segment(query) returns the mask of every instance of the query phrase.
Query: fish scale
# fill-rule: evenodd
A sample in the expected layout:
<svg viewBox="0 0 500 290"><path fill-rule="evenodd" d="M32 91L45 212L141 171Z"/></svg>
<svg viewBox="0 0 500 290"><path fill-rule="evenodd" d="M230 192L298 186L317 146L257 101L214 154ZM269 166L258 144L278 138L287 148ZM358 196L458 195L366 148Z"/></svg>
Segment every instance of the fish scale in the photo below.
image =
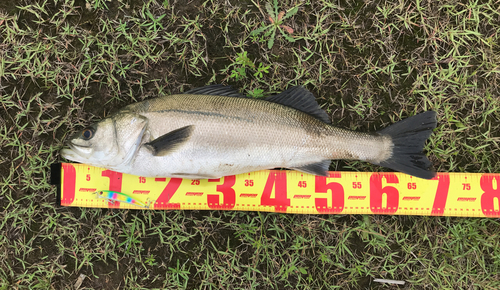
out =
<svg viewBox="0 0 500 290"><path fill-rule="evenodd" d="M349 152L347 144L367 143L369 139L373 140L377 137L338 129L297 110L261 100L215 96L198 96L174 95L148 103L151 111L139 110L135 111L148 118L150 125L149 131L152 138L156 138L170 131L192 124L195 128L188 144L168 157L154 163L153 173L142 169L139 175L146 176L162 171L160 162L172 164L179 163L183 158L192 161L180 164L178 169L170 169L172 174L180 172L188 172L192 175L198 174L215 178L226 175L277 167L297 167L327 159L352 159L357 152ZM149 152L145 149L140 152L134 162L148 158ZM220 165L212 167L203 165L207 156ZM188 110L182 109L193 103L197 104ZM370 157L369 153L362 153L358 155ZM367 146L372 153L374 144ZM235 162L245 166L234 166ZM131 167L141 167L141 165L135 164ZM281 131L287 134L275 134ZM126 109L133 111L134 107ZM217 148L213 152L210 148Z"/></svg>

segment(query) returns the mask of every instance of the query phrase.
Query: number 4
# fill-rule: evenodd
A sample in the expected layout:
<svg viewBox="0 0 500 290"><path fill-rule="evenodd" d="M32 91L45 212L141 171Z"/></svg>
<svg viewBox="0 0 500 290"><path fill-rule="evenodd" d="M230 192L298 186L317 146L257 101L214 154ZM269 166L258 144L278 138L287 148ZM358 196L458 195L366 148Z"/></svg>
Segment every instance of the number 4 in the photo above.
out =
<svg viewBox="0 0 500 290"><path fill-rule="evenodd" d="M286 177L286 171L271 171L266 182L262 197L261 198L261 205L274 206L276 212L286 212L287 207L290 206L290 200L287 196ZM275 191L275 197L271 199L271 195L273 187Z"/></svg>

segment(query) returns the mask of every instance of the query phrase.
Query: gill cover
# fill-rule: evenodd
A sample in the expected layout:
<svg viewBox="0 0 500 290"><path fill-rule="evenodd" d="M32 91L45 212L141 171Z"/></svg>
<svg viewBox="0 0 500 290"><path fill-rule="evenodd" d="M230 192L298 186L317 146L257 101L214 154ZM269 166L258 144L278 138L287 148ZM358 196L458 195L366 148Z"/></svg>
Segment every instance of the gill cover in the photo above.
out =
<svg viewBox="0 0 500 290"><path fill-rule="evenodd" d="M72 136L68 143L69 149L64 149L60 152L64 158L74 161L88 164L96 166L101 166L112 167L128 163L133 157L140 143L148 122L147 118L135 113L120 113L105 119L90 127L86 128Z"/></svg>

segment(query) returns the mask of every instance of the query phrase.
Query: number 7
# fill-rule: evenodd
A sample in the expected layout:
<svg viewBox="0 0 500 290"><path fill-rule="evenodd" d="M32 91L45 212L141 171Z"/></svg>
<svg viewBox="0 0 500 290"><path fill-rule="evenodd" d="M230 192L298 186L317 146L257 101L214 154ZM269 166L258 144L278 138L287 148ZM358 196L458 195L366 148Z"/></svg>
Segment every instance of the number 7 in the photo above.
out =
<svg viewBox="0 0 500 290"><path fill-rule="evenodd" d="M446 173L439 173L438 176L434 177L433 180L438 179L438 185L433 205L431 213L431 215L437 216L441 216L444 215L445 205L446 205L447 197L449 189L450 181L449 175Z"/></svg>

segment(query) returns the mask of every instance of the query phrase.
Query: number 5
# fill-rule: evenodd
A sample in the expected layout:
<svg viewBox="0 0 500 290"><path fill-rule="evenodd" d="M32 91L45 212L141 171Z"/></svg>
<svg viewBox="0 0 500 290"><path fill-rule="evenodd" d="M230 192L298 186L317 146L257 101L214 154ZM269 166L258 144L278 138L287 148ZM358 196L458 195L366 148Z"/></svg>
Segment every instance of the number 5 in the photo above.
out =
<svg viewBox="0 0 500 290"><path fill-rule="evenodd" d="M341 184L334 182L326 183L326 177L322 176L315 176L315 193L326 193L330 190L332 198L332 205L329 207L327 203L327 198L315 198L315 206L318 212L322 214L337 214L342 212L344 207L344 190ZM341 178L341 173L337 173L332 177L337 178Z"/></svg>

